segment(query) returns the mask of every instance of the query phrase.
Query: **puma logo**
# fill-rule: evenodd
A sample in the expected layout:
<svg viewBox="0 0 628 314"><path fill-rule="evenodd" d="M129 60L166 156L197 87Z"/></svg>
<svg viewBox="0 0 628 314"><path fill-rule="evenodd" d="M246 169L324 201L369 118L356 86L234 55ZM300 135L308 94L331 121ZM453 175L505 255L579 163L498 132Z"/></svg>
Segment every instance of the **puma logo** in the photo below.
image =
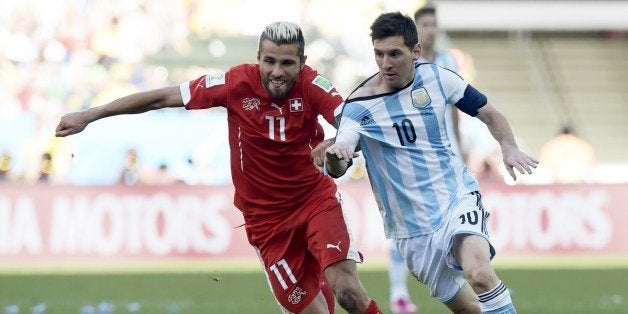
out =
<svg viewBox="0 0 628 314"><path fill-rule="evenodd" d="M339 241L336 245L328 243L326 246L327 249L334 248L338 250L340 252L342 252L339 246L340 246L341 241Z"/></svg>
<svg viewBox="0 0 628 314"><path fill-rule="evenodd" d="M271 103L271 107L273 107L279 110L280 114L283 115L283 106L278 106L277 104L273 103Z"/></svg>

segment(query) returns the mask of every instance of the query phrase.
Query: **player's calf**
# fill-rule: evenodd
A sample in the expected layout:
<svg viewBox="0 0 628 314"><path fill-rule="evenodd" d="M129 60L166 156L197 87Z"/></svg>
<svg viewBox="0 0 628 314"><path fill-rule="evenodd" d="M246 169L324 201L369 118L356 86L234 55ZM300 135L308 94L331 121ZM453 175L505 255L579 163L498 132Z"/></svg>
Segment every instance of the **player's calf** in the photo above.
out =
<svg viewBox="0 0 628 314"><path fill-rule="evenodd" d="M379 309L375 301L371 300L368 296L365 290L358 279L356 263L352 260L344 260L328 266L325 270L325 276L333 290L339 305L349 313L354 314L379 314L383 313Z"/></svg>

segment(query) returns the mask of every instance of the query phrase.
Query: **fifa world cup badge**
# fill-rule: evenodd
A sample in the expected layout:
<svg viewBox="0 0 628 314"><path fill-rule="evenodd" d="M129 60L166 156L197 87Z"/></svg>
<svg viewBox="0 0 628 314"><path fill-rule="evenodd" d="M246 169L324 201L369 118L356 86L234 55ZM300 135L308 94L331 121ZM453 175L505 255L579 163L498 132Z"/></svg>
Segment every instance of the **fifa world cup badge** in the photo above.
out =
<svg viewBox="0 0 628 314"><path fill-rule="evenodd" d="M424 87L420 87L416 89L413 89L411 93L412 101L414 107L420 109L424 108L431 103L431 99L427 91Z"/></svg>

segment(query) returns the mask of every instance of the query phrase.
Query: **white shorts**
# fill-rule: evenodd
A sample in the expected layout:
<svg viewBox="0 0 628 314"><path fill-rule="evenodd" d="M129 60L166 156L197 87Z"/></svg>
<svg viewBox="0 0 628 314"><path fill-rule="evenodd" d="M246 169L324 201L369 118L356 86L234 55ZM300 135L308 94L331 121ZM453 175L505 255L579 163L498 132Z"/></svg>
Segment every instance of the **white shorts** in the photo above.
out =
<svg viewBox="0 0 628 314"><path fill-rule="evenodd" d="M392 239L399 252L406 262L411 273L421 282L428 286L432 296L444 303L452 302L463 285L465 280L459 264L453 257L451 252L454 242L455 236L461 234L472 234L485 238L489 243L491 258L496 254L488 235L487 223L490 214L484 210L479 192L473 192L463 196L460 202L456 205L445 219L445 224L435 232L430 234L407 238Z"/></svg>

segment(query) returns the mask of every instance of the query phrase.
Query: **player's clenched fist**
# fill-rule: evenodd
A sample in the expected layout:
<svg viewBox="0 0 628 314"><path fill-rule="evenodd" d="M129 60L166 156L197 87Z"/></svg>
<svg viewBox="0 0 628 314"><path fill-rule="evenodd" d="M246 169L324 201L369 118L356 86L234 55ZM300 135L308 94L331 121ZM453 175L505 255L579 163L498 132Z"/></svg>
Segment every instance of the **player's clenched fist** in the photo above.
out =
<svg viewBox="0 0 628 314"><path fill-rule="evenodd" d="M90 122L88 115L86 111L80 111L66 114L62 116L56 130L55 136L59 137L63 137L81 132Z"/></svg>
<svg viewBox="0 0 628 314"><path fill-rule="evenodd" d="M334 143L334 144L327 148L326 150L327 158L331 157L329 155L334 156L338 158L347 162L353 158L357 157L360 155L359 154L355 152L347 145L343 143Z"/></svg>

